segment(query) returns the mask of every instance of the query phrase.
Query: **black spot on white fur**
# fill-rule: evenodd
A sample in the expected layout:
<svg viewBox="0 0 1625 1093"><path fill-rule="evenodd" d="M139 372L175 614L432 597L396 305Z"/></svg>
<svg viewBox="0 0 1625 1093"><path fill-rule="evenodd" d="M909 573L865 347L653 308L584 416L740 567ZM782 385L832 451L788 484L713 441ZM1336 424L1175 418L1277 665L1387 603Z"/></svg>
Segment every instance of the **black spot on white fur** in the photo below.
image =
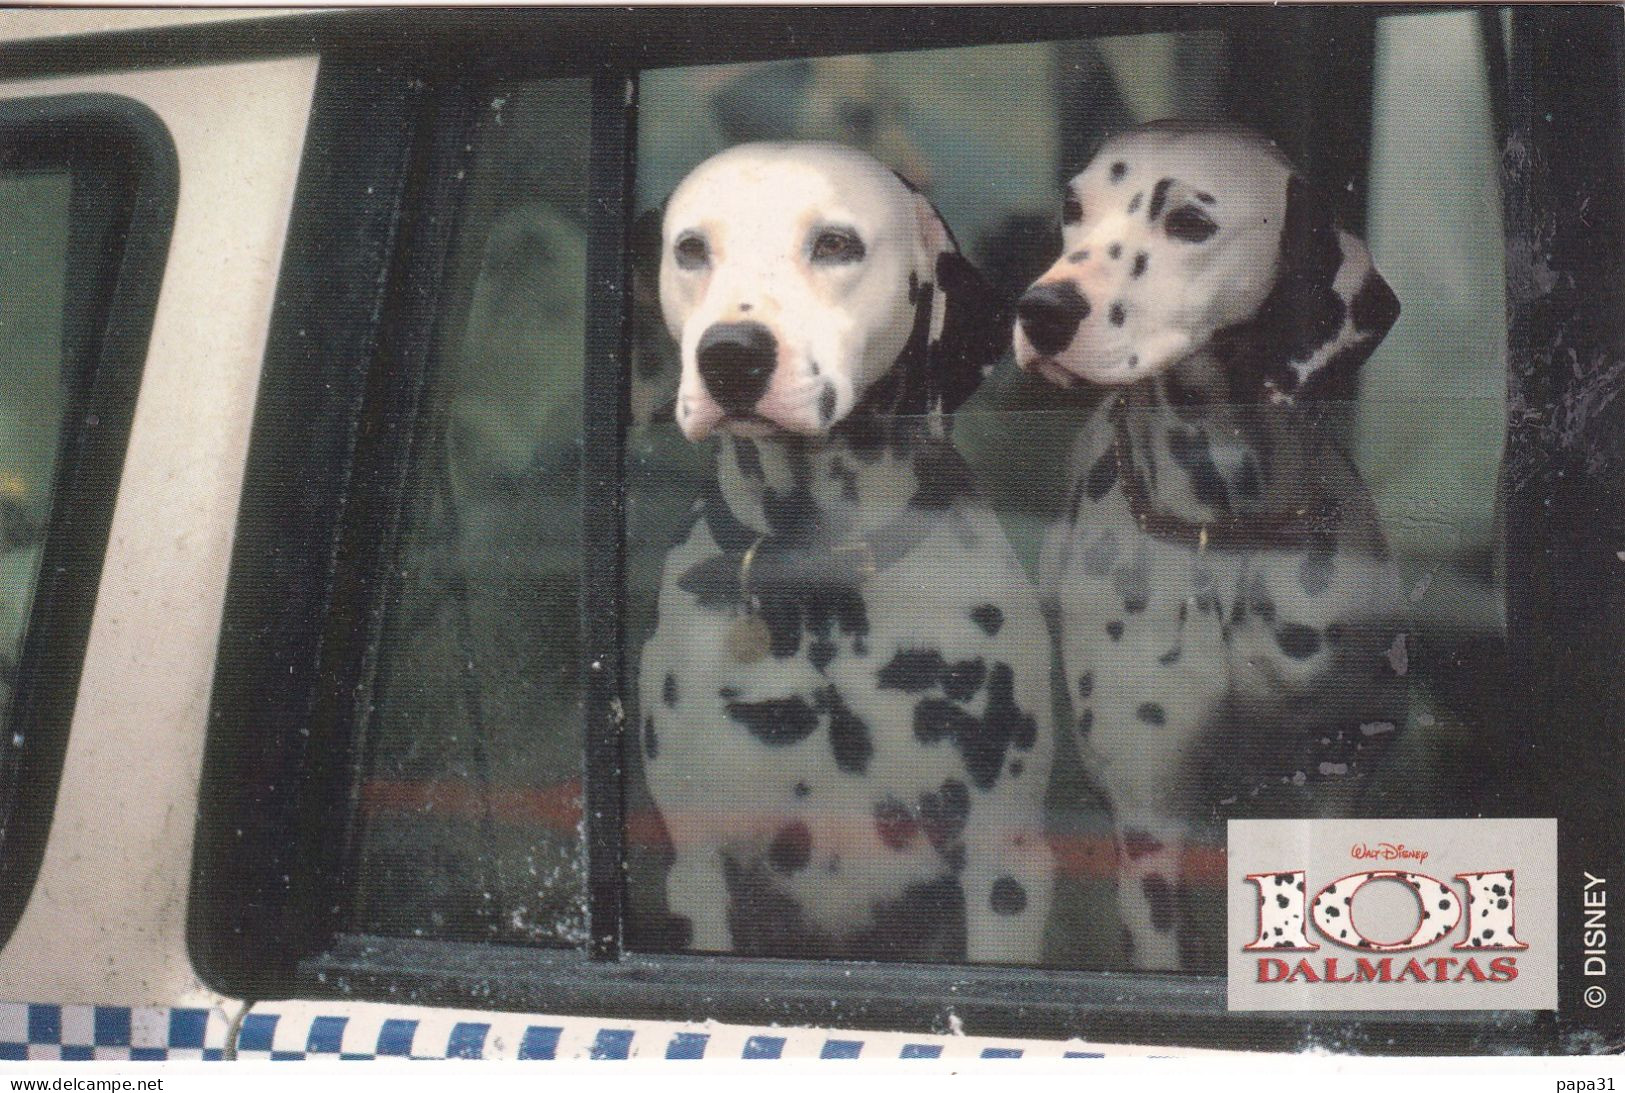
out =
<svg viewBox="0 0 1625 1093"><path fill-rule="evenodd" d="M941 678L941 686L948 697L960 702L969 702L981 687L986 674L985 664L981 658L976 658L959 662L946 666Z"/></svg>
<svg viewBox="0 0 1625 1093"><path fill-rule="evenodd" d="M988 674L986 707L980 718L949 698L926 697L916 704L914 715L914 736L928 746L948 739L960 750L965 767L975 785L984 790L992 786L1003 766L1006 750L1011 746L1024 750L1030 749L1036 740L1036 722L1032 716L1021 711L1014 701L1013 672L1008 664L995 664Z"/></svg>
<svg viewBox="0 0 1625 1093"><path fill-rule="evenodd" d="M1276 640L1283 652L1291 658L1301 660L1312 656L1320 650L1321 638L1317 631L1310 627L1297 623L1291 623L1281 626L1276 633Z"/></svg>
<svg viewBox="0 0 1625 1093"><path fill-rule="evenodd" d="M860 589L844 586L807 585L803 587L758 590L756 616L768 628L770 653L777 659L787 659L801 651L804 634L826 641L837 634L852 639L854 652L859 652L860 639L870 632L866 606ZM736 582L716 596L718 609L732 610L738 599L739 592ZM722 571L733 581L737 580L738 562L725 557L720 559ZM713 606L702 596L702 606Z"/></svg>
<svg viewBox="0 0 1625 1093"><path fill-rule="evenodd" d="M1026 908L1028 900L1026 891L1013 877L1002 876L995 880L990 893L990 907L996 914L1007 916L1018 914Z"/></svg>
<svg viewBox="0 0 1625 1093"><path fill-rule="evenodd" d="M967 822L971 808L971 799L968 787L957 779L946 779L936 791L929 791L921 795L919 807L920 825L932 847L940 853L946 853L960 836Z"/></svg>
<svg viewBox="0 0 1625 1093"><path fill-rule="evenodd" d="M810 703L798 696L754 702L729 702L725 708L729 717L743 725L752 736L768 746L786 746L800 741L811 735L818 726L818 715Z"/></svg>
<svg viewBox="0 0 1625 1093"><path fill-rule="evenodd" d="M1169 451L1173 458L1189 477L1193 494L1198 501L1219 512L1228 512L1230 504L1227 486L1212 457L1207 436L1200 430L1173 429L1168 434Z"/></svg>
<svg viewBox="0 0 1625 1093"><path fill-rule="evenodd" d="M877 674L878 684L883 688L897 690L912 694L922 693L937 685L946 666L940 653L935 650L905 650L897 653Z"/></svg>
<svg viewBox="0 0 1625 1093"><path fill-rule="evenodd" d="M1174 180L1170 178L1162 178L1154 185L1148 212L1148 220L1155 221L1160 216L1165 206L1168 192L1173 184Z"/></svg>
<svg viewBox="0 0 1625 1093"><path fill-rule="evenodd" d="M795 820L778 831L769 847L768 860L773 869L782 873L794 873L805 869L810 861L813 845L811 833L805 824Z"/></svg>
<svg viewBox="0 0 1625 1093"><path fill-rule="evenodd" d="M848 773L861 774L866 772L874 750L870 729L864 721L849 709L833 686L825 688L818 693L817 700L820 710L828 714L831 749L838 769Z"/></svg>
<svg viewBox="0 0 1625 1093"><path fill-rule="evenodd" d="M974 608L970 613L973 622L989 637L996 636L1002 627L1004 620L1003 612L995 604L985 603Z"/></svg>

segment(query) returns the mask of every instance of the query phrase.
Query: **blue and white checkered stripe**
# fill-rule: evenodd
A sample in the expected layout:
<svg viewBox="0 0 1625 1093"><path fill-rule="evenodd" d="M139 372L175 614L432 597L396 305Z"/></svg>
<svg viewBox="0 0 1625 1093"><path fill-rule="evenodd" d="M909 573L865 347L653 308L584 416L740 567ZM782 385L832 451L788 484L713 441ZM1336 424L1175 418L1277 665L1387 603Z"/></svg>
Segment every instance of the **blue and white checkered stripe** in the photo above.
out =
<svg viewBox="0 0 1625 1093"><path fill-rule="evenodd" d="M402 1007L391 1005L282 1002L256 1005L243 1021L236 1041L238 1059L506 1059L529 1060L570 1059L780 1059L1089 1058L1112 1054L1141 1054L1139 1050L1066 1042L988 1039L971 1037L734 1026L715 1023L689 1024L538 1016Z"/></svg>
<svg viewBox="0 0 1625 1093"><path fill-rule="evenodd" d="M0 1060L71 1061L151 1061L218 1060L225 1058L230 1025L225 1014L217 1009L162 1007L137 1007L8 1003L0 1003Z"/></svg>
<svg viewBox="0 0 1625 1093"><path fill-rule="evenodd" d="M672 1059L943 1059L1084 1058L1144 1054L1144 1048L1068 1042L790 1028L551 1017L365 1003L291 1002L254 1004L238 1026L234 1051L227 1049L231 1019L224 1009L0 1003L0 1061L167 1061L241 1059L279 1060L464 1059Z"/></svg>

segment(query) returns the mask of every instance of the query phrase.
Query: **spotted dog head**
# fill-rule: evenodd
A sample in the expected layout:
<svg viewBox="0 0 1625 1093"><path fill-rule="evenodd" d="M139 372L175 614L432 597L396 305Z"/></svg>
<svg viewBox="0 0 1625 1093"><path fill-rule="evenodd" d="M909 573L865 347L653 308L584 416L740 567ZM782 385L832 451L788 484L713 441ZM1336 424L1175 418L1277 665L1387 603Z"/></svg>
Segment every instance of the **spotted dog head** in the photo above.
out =
<svg viewBox="0 0 1625 1093"><path fill-rule="evenodd" d="M1105 385L1129 384L1161 374L1203 354L1221 367L1231 401L1348 397L1351 378L1398 316L1398 301L1375 270L1365 244L1334 225L1331 210L1267 139L1241 128L1161 121L1118 135L1071 181L1064 201L1062 256L1018 301L1014 338L1017 364L1065 387L1083 380Z"/></svg>
<svg viewBox="0 0 1625 1093"><path fill-rule="evenodd" d="M686 437L697 440L720 428L740 435L823 434L858 409L894 413L950 412L969 396L1004 343L1006 326L991 310L992 295L961 257L950 233L928 201L892 171L859 151L828 143L761 143L736 146L699 165L677 188L666 207L659 294L666 324L681 348L681 373L675 416Z"/></svg>

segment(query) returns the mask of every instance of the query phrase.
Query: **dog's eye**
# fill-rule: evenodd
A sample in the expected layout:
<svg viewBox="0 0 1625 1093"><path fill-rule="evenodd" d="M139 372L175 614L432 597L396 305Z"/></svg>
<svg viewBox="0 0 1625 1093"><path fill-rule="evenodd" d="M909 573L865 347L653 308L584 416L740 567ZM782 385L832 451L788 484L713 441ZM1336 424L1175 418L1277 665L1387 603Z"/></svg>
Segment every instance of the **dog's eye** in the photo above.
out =
<svg viewBox="0 0 1625 1093"><path fill-rule="evenodd" d="M1069 194L1064 200L1062 213L1063 223L1069 224L1081 222L1083 218L1083 207L1081 201L1074 195Z"/></svg>
<svg viewBox="0 0 1625 1093"><path fill-rule="evenodd" d="M1166 232L1170 237L1192 243L1204 242L1217 231L1217 225L1196 206L1179 206L1168 214L1165 223Z"/></svg>
<svg viewBox="0 0 1625 1093"><path fill-rule="evenodd" d="M830 264L846 264L860 261L865 255L865 247L856 234L849 231L826 229L818 233L812 241L810 256L812 262Z"/></svg>
<svg viewBox="0 0 1625 1093"><path fill-rule="evenodd" d="M690 234L678 239L674 247L674 257L679 268L690 270L702 269L709 264L709 249L704 237Z"/></svg>

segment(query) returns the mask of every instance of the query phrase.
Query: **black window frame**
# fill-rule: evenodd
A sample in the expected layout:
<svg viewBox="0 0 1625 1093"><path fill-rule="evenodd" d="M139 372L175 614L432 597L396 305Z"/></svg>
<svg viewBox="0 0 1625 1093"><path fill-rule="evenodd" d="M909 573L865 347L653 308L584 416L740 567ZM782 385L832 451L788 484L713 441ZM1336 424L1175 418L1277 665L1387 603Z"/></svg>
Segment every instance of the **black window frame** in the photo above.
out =
<svg viewBox="0 0 1625 1093"><path fill-rule="evenodd" d="M62 352L66 397L54 471L52 502L4 733L10 742L0 752L0 942L10 937L32 895L51 825L125 454L167 258L178 196L179 172L174 143L159 116L134 99L105 93L38 95L0 99L0 170L66 170L72 178L65 294Z"/></svg>
<svg viewBox="0 0 1625 1093"><path fill-rule="evenodd" d="M950 1013L974 1034L1227 1047L1415 1053L1587 1050L1597 1032L1569 1002L1559 1014L1227 1014L1222 978L953 966L828 964L622 951L620 698L624 681L622 460L628 415L627 232L631 216L637 72L663 66L1227 26L1258 42L1290 20L1297 42L1370 40L1376 17L1410 9L1048 8L687 9L320 18L161 36L162 57L320 48L323 62L262 382L222 632L200 807L188 937L196 967L212 987L243 998L338 997L627 1017L947 1030ZM356 741L370 689L376 643L448 245L454 235L464 134L483 91L499 81L592 76L584 495L616 499L583 511L582 659L585 692L590 938L584 950L549 950L343 935L338 916ZM1555 406L1577 380L1557 366L1559 356L1618 350L1621 272L1620 12L1553 8L1516 10L1509 97L1494 104L1508 153L1509 392L1519 406ZM1593 727L1625 725L1625 688L1607 667L1625 656L1619 640L1575 651L1563 639L1576 616L1596 622L1625 607L1625 582L1597 548L1621 524L1621 472L1589 462L1579 439L1508 422L1507 541L1542 562L1509 578L1509 630L1542 658L1519 668L1533 697L1530 724L1571 726L1589 737L1541 731L1508 742L1507 773L1544 763L1528 813L1568 815L1564 781L1618 771L1619 740ZM1617 820L1602 811L1560 832L1560 891L1567 891L1582 862L1617 862ZM1535 301L1519 287L1536 231L1568 287ZM1324 83L1331 130L1370 104L1369 67L1363 89ZM1562 905L1560 989L1572 996L1579 908ZM1482 12L1492 87L1502 74L1499 15ZM1311 173L1362 169L1310 163ZM1575 680L1594 684L1576 704Z"/></svg>

